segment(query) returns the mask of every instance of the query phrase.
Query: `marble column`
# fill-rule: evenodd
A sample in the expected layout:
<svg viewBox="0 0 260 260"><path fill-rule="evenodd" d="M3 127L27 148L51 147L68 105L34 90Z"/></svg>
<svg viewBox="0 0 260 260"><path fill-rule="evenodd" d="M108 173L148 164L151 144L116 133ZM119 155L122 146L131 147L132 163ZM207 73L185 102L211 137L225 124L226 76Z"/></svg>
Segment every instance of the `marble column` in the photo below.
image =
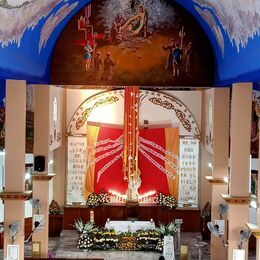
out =
<svg viewBox="0 0 260 260"><path fill-rule="evenodd" d="M221 194L228 192L228 187L227 183L228 177L228 168L229 146L229 116L230 92L229 88L217 88L213 90L213 94L212 107L213 111L212 115L213 131L212 135L213 137L213 149L212 162L213 166L212 171L212 176L207 176L208 181L212 184L212 201L211 218L214 224L215 220L221 219L218 212L219 204L224 202L222 201ZM227 259L227 249L223 245L221 239L212 235L211 236L211 260ZM225 239L226 235L223 236Z"/></svg>
<svg viewBox="0 0 260 260"><path fill-rule="evenodd" d="M231 114L230 148L230 179L229 194L221 196L229 203L228 218L229 222L228 227L229 240L228 251L228 259L231 260L233 256L233 250L238 248L237 245L240 235L240 230L245 229L248 221L249 207L248 208L249 198L249 186L250 164L250 144L251 122L252 96L252 83L239 83L233 84L232 91ZM244 243L243 247L246 251L246 260L248 253L248 243Z"/></svg>
<svg viewBox="0 0 260 260"><path fill-rule="evenodd" d="M19 246L19 260L24 259L24 208L25 206L24 201L32 192L25 192L25 139L26 117L26 82L24 81L7 80L6 85L5 131L5 190L0 193L0 197L4 200L4 224L5 228L4 237L4 258L7 258L7 246L12 244L12 239L8 233L8 226L18 220L21 223L19 231L15 237L13 244Z"/></svg>

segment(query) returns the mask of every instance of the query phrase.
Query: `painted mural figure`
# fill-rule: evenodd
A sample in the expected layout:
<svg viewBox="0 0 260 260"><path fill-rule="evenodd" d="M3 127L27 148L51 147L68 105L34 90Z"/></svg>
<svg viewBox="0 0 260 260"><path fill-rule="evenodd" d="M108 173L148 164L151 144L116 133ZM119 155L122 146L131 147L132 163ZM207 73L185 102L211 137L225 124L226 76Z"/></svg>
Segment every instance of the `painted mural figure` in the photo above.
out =
<svg viewBox="0 0 260 260"><path fill-rule="evenodd" d="M167 60L165 65L165 69L168 70L172 71L173 61L173 53L172 53L175 46L174 42L174 38L173 40L172 38L168 46L164 47L166 46L162 46L162 47L165 51L169 51L168 52Z"/></svg>
<svg viewBox="0 0 260 260"><path fill-rule="evenodd" d="M122 26L122 31L123 39L126 40L130 37L137 36L141 36L145 38L147 37L147 28L148 14L144 7L141 5L139 8L137 13L129 18Z"/></svg>
<svg viewBox="0 0 260 260"><path fill-rule="evenodd" d="M142 36L145 38L147 37L147 29L148 17L148 13L146 9L145 10L144 6L140 5L139 8L139 13L143 18L143 27L141 31Z"/></svg>
<svg viewBox="0 0 260 260"><path fill-rule="evenodd" d="M101 52L98 51L94 59L94 67L96 80L100 80L102 75L102 68L104 63L101 55Z"/></svg>
<svg viewBox="0 0 260 260"><path fill-rule="evenodd" d="M185 72L187 73L191 71L191 65L192 49L192 42L189 42L187 49L185 53L186 57L187 57L186 61Z"/></svg>
<svg viewBox="0 0 260 260"><path fill-rule="evenodd" d="M133 32L139 28L141 23L141 17L139 16L138 15L137 19L132 21L131 24L132 27L130 31Z"/></svg>
<svg viewBox="0 0 260 260"><path fill-rule="evenodd" d="M118 27L116 22L114 22L111 28L110 33L110 44L115 44L117 43Z"/></svg>
<svg viewBox="0 0 260 260"><path fill-rule="evenodd" d="M115 23L116 23L118 30L120 26L121 28L125 22L126 22L124 18L123 17L122 13L120 12L119 12L116 17L115 19Z"/></svg>
<svg viewBox="0 0 260 260"><path fill-rule="evenodd" d="M180 71L181 57L183 55L183 51L182 50L179 46L179 43L175 43L175 47L172 52L173 58L173 77L177 76L177 78L180 74Z"/></svg>
<svg viewBox="0 0 260 260"><path fill-rule="evenodd" d="M111 54L109 51L106 55L106 57L104 61L103 75L103 79L106 80L111 81L112 79L112 73L113 67L114 67L116 63L111 59Z"/></svg>
<svg viewBox="0 0 260 260"><path fill-rule="evenodd" d="M87 41L87 43L85 47L85 51L86 51L85 55L86 63L86 71L90 71L91 70L91 66L92 56L93 50L91 46L89 41Z"/></svg>

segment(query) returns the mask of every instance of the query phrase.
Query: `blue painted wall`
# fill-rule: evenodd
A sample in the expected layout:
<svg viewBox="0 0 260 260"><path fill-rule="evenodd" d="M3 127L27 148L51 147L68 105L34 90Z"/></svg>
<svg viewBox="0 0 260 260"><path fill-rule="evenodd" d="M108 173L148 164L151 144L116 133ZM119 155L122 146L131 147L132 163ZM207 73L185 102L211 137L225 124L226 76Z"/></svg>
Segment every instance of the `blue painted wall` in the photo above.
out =
<svg viewBox="0 0 260 260"><path fill-rule="evenodd" d="M73 15L77 13L80 9L90 2L90 0L64 0L52 10L48 16L40 20L34 29L28 29L24 34L19 47L15 44L10 44L6 47L0 46L0 100L3 95L3 80L8 78L13 79L25 79L29 83L49 83L50 73L50 66L53 48L61 32ZM260 77L260 37L256 36L252 39L250 39L246 48L241 48L238 54L236 47L232 45L225 31L221 28L224 37L225 47L225 55L223 56L212 30L196 11L192 0L177 0L175 1L189 11L199 22L207 34L214 50L216 67L215 76L215 86L230 86L233 82L248 81L256 82L255 86L259 87ZM39 44L40 32L45 22L49 16L55 13L66 3L72 4L78 2L77 6L54 30L45 46L40 53L38 48Z"/></svg>

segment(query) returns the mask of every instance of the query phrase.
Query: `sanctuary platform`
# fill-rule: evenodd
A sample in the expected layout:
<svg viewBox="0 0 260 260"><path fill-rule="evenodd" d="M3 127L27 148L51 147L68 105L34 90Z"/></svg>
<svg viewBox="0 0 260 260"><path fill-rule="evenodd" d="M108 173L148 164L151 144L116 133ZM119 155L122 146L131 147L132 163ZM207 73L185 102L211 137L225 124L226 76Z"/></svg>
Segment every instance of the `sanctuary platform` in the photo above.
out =
<svg viewBox="0 0 260 260"><path fill-rule="evenodd" d="M177 219L183 219L182 232L200 232L200 209L188 208L167 209L163 207L155 205L146 205L128 206L118 204L120 205L104 205L93 209L83 206L68 206L64 207L63 230L70 230L74 229L73 225L75 219L81 218L84 222L90 220L90 212L93 211L94 213L94 220L97 226L104 226L108 218L111 220L122 220L135 219L141 221L149 221L152 219L157 227L160 223L167 224Z"/></svg>
<svg viewBox="0 0 260 260"><path fill-rule="evenodd" d="M73 230L63 230L60 237L55 237L49 238L49 253L50 259L71 259L69 260L77 259L100 260L120 260L124 259L131 260L158 260L161 254L154 252L115 251L91 251L90 253L77 249L76 245L78 237L77 231ZM194 243L201 240L201 234L199 233L181 232L181 245L188 245L188 260L198 259L197 250ZM31 259L32 251L31 243L25 244L25 260ZM203 248L203 260L210 260L210 244L209 244ZM252 260L256 259L256 250L250 250L248 260ZM0 249L0 259L3 259L3 249ZM176 255L175 260L179 260L180 259L178 255Z"/></svg>

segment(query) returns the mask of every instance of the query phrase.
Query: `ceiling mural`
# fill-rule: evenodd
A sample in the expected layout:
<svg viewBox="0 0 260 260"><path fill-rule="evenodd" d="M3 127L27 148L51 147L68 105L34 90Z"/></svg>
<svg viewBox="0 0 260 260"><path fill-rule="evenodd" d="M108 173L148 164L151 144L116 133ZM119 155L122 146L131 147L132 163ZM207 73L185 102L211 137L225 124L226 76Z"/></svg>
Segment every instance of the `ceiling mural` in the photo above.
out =
<svg viewBox="0 0 260 260"><path fill-rule="evenodd" d="M200 14L213 30L223 52L224 51L223 40L223 35L221 30L216 21L217 20L221 26L228 36L230 41L236 48L239 53L240 48L244 48L247 46L249 38L253 38L260 33L260 1L251 0L247 1L243 0L192 0L196 5L195 7L196 11Z"/></svg>
<svg viewBox="0 0 260 260"><path fill-rule="evenodd" d="M36 26L40 19L46 17L52 10L56 5L64 1L60 0L51 0L47 1L35 0L30 1L18 0L2 0L0 3L0 15L1 19L0 28L0 41L2 46L8 46L8 44L13 43L20 45L21 40L25 31L28 29L32 29Z"/></svg>
<svg viewBox="0 0 260 260"><path fill-rule="evenodd" d="M51 84L104 85L122 86L120 85L137 86L211 86L214 80L214 57L210 43L204 32L191 14L174 2L167 0L151 0L135 1L123 0L119 2L115 0L97 0L87 6L74 16L60 36L53 53L51 76Z"/></svg>
<svg viewBox="0 0 260 260"><path fill-rule="evenodd" d="M39 44L39 51L46 46L46 43L48 40L53 31L57 26L73 9L77 7L78 3L79 2L76 2L70 5L68 4L63 5L56 13L51 15L46 21L41 31L40 39Z"/></svg>
<svg viewBox="0 0 260 260"><path fill-rule="evenodd" d="M61 33L72 18L76 14L89 3L95 5L96 1L86 0L0 0L0 96L2 96L2 83L6 78L17 79L24 79L31 83L50 83L50 69L53 50ZM215 86L223 86L230 85L234 82L245 81L252 81L259 86L260 78L260 54L259 50L260 42L260 1L254 0L184 0L168 0L168 2L182 6L197 20L201 27L205 31L213 49L215 66ZM175 21L176 13L165 4L167 0L121 0L115 6L114 1L107 1L105 6L96 6L101 12L97 18L105 26L111 24L115 12L128 4L131 8L139 4L146 6L148 13L156 13L159 15L149 15L147 25L150 31L161 26L172 26L168 21ZM128 13L124 11L124 15L128 16L131 9Z"/></svg>

